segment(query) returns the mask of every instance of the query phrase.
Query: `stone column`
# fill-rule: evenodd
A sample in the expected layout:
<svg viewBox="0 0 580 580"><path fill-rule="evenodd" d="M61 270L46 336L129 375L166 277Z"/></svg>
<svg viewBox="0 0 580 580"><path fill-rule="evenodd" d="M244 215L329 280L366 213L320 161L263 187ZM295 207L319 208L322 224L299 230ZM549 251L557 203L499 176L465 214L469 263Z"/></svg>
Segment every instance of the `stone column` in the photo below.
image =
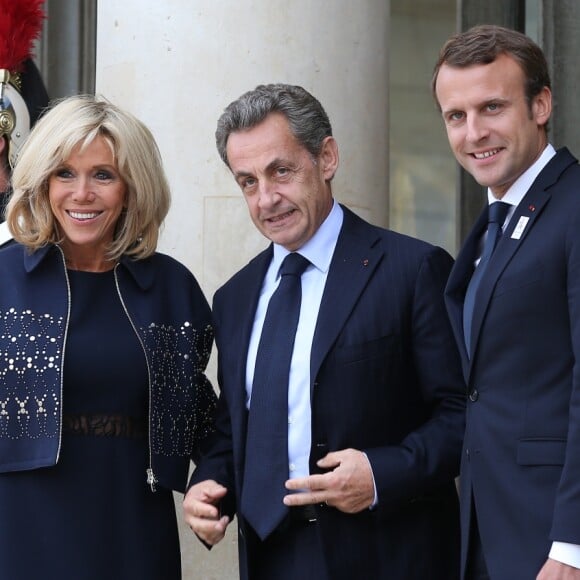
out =
<svg viewBox="0 0 580 580"><path fill-rule="evenodd" d="M189 0L174 0L149 4L145 11L140 0L98 2L97 78L96 89L107 97L135 113L149 125L158 140L173 189L173 206L162 237L162 248L190 266L209 294L266 244L250 222L241 194L216 152L214 141L215 124L225 105L259 83L284 82L299 84L316 95L328 111L340 149L341 163L333 185L335 197L378 224L387 224L387 114L388 110L387 45L388 2L378 0L315 2L309 0L283 1L227 0L198 2L193 5Z"/></svg>
<svg viewBox="0 0 580 580"><path fill-rule="evenodd" d="M225 105L259 83L284 82L302 85L320 100L329 114L339 144L341 163L332 187L336 198L376 224L386 225L388 202L387 59L389 2L384 0L336 0L316 3L309 0L219 0L147 2L145 8L142 0L98 1L97 66L96 91L136 114L150 127L159 143L173 191L173 202L159 248L181 260L195 273L208 297L267 243L250 222L242 195L217 153L214 142L215 124ZM208 553L187 529L183 531L184 578L237 578L234 525L227 537L217 548Z"/></svg>
<svg viewBox="0 0 580 580"><path fill-rule="evenodd" d="M543 14L541 36L541 42L549 64L552 83L553 97L553 111L550 123L550 141L557 147L567 146L575 156L580 155L580 114L578 106L578 96L580 89L580 71L578 67L578 54L580 54L580 4L575 0L543 0L541 4Z"/></svg>
<svg viewBox="0 0 580 580"><path fill-rule="evenodd" d="M51 99L79 93L93 93L95 85L95 74L96 26L97 0L46 0L44 7L47 17L44 23L43 30L36 55L48 93Z"/></svg>

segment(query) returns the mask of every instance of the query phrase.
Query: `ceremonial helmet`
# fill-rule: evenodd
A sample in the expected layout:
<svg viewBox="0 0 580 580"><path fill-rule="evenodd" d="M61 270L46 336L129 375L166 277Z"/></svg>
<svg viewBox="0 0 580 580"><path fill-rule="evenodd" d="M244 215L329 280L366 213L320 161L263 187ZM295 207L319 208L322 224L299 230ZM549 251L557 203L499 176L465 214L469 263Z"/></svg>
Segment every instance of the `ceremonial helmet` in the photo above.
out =
<svg viewBox="0 0 580 580"><path fill-rule="evenodd" d="M37 118L48 105L49 99L40 74L31 57L32 42L39 37L42 21L45 16L42 7L44 0L0 0L0 138L6 138L8 143L8 162L13 167L19 152Z"/></svg>

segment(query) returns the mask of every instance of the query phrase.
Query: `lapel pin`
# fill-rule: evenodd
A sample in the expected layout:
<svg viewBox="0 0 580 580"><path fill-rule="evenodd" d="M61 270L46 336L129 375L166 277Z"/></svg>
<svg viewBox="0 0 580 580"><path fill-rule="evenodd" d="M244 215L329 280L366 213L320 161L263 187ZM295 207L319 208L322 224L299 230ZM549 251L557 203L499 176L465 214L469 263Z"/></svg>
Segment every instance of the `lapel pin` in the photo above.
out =
<svg viewBox="0 0 580 580"><path fill-rule="evenodd" d="M529 205L528 209L532 212L535 212L535 205Z"/></svg>
<svg viewBox="0 0 580 580"><path fill-rule="evenodd" d="M362 263L364 267L368 266L369 262L369 260L367 259L363 259Z"/></svg>
<svg viewBox="0 0 580 580"><path fill-rule="evenodd" d="M521 216L513 232L512 231L511 239L519 240L521 237L530 218L526 216Z"/></svg>

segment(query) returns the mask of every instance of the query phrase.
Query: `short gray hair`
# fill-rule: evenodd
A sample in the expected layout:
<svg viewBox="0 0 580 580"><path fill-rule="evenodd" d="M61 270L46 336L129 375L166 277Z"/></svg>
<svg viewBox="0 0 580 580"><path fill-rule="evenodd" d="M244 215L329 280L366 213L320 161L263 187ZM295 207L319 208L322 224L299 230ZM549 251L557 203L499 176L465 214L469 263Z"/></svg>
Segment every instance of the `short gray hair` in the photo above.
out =
<svg viewBox="0 0 580 580"><path fill-rule="evenodd" d="M318 100L303 88L299 86L284 84L258 85L254 90L247 92L228 105L219 119L215 135L217 148L221 158L229 166L227 155L227 142L231 133L251 128L259 124L271 113L281 113L287 119L292 133L298 141L310 154L314 158L318 157L325 137L332 136L332 128L327 114Z"/></svg>

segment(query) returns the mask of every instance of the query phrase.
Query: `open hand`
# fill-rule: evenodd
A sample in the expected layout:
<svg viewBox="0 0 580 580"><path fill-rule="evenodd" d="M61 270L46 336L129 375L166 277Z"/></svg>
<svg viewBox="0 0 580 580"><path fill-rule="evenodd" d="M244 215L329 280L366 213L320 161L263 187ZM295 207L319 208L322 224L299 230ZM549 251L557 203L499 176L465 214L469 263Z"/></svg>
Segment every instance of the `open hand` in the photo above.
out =
<svg viewBox="0 0 580 580"><path fill-rule="evenodd" d="M291 506L324 503L346 513L356 513L368 508L374 501L374 485L372 472L368 459L363 452L353 449L347 449L328 454L316 463L320 468L330 470L326 473L288 480L285 485L288 490L297 492L284 496L284 505Z"/></svg>

